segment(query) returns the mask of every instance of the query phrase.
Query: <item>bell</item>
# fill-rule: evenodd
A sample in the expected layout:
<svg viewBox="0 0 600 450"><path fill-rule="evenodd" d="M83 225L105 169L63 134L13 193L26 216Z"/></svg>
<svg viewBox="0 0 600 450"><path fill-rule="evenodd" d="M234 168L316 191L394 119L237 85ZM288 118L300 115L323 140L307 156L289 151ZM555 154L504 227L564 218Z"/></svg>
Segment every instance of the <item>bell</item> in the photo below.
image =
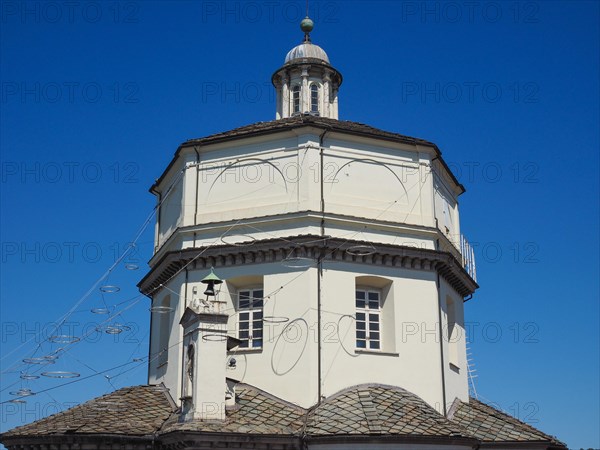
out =
<svg viewBox="0 0 600 450"><path fill-rule="evenodd" d="M201 282L208 285L203 295L210 296L215 296L215 285L221 284L222 280L214 273L214 270L211 266L211 270L210 274L205 277Z"/></svg>
<svg viewBox="0 0 600 450"><path fill-rule="evenodd" d="M209 281L208 285L205 291L204 290L204 295L209 296L215 296L214 286L214 282L213 281Z"/></svg>

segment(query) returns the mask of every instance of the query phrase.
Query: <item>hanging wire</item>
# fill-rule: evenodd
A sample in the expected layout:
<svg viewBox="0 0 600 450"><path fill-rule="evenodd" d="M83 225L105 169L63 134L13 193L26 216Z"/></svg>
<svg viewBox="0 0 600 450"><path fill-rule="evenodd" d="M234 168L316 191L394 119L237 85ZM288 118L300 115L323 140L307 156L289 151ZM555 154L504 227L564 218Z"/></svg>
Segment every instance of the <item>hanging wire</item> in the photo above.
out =
<svg viewBox="0 0 600 450"><path fill-rule="evenodd" d="M141 237L159 208L166 200L176 184L181 179L186 168L184 168L178 175L167 189L164 196L161 199L154 207L134 236L133 240L127 246L113 264L105 271L79 300L61 317L57 321L53 331L50 335L56 334L56 332L80 306L100 285L125 258L135 246L137 242ZM0 359L2 361L32 341L40 339L41 331L5 354ZM42 340L32 352L32 357L39 349L43 342Z"/></svg>
<svg viewBox="0 0 600 450"><path fill-rule="evenodd" d="M113 270L117 267L130 252L134 248L137 241L146 229L157 210L167 198L174 188L175 185L183 175L185 168L180 173L176 180L170 185L161 201L154 207L152 212L140 228L133 241L127 247L115 262L93 285L58 322L54 332L58 331L60 327L77 309L91 294L94 290L100 286L101 296L107 310L108 306L104 300L104 294L115 292L116 286L106 284ZM103 371L99 372L81 361L77 359L76 360L97 373L40 391L38 393L44 393L50 390L69 385L76 382L83 381L110 371L125 367L135 362L140 362L136 366L123 370L114 376L105 375L106 379L113 388L116 389L111 380L124 374L140 367L146 358L141 358L136 361L129 361L125 363ZM209 245L182 267L166 281L152 290L148 295L150 296L159 289L164 287L179 297L182 296L164 285L169 282L203 254L210 248L216 245L217 241ZM327 236L308 242L297 243L293 241L275 235L248 224L243 224L244 226L267 234L296 246L301 246L313 243L323 242L331 238ZM275 298L275 294L281 291L290 284L307 272L302 271L286 283L269 294L264 297L263 307L270 300ZM342 247L354 237L362 232L362 230L352 233L348 233L350 236L334 249L329 251L328 256ZM170 348L177 346L182 342L180 341L158 352L152 358L149 355L147 363L149 364ZM221 242L230 243L222 240L227 237L229 232L239 224L242 219L237 221L222 234L220 238ZM133 306L133 304L110 316L104 323L112 321L116 317L120 316L123 312ZM378 219L390 209L399 200L393 200L374 220ZM2 357L4 359L37 337L33 337ZM416 205L416 201L407 213L405 219L412 213ZM68 348L61 348L60 350L72 357ZM80 341L73 340L73 342L66 343L66 347L69 347ZM41 347L41 342L34 351L34 355ZM333 314L340 314L340 321L344 315L340 313L329 312ZM134 352L138 350L141 343L140 341ZM422 191L422 186L419 182L419 191ZM32 377L36 375L27 373L27 375ZM235 307L228 310L233 310L235 315ZM414 185L409 188L409 190L414 189ZM359 251L358 256L364 256ZM308 0L307 2L307 16L308 14ZM368 230L368 225L363 228ZM298 268L308 268L309 266ZM133 267L129 270L134 270ZM101 285L103 281L105 284Z"/></svg>

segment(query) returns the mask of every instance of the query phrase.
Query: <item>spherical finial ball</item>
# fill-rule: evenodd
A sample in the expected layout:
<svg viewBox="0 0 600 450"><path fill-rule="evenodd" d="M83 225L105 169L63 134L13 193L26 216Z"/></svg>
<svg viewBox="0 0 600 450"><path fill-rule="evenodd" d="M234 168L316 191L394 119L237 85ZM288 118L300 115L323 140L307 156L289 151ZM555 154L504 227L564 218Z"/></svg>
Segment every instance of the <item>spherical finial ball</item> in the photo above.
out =
<svg viewBox="0 0 600 450"><path fill-rule="evenodd" d="M301 21L300 27L303 32L308 33L312 31L314 27L314 23L308 16Z"/></svg>

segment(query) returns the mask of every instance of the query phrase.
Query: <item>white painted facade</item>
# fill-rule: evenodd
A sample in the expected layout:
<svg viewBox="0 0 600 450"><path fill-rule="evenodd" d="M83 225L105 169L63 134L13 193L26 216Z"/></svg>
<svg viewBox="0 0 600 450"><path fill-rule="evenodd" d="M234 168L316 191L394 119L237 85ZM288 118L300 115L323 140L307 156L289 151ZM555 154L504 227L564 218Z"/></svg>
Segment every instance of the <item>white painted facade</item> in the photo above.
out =
<svg viewBox="0 0 600 450"><path fill-rule="evenodd" d="M150 260L151 272L140 285L152 298L152 307L170 307L170 313L152 313L149 383L165 383L175 400L189 395L185 377L185 350L190 333L178 324L187 307L198 307L206 285L201 282L212 266L223 281L218 296L228 317L227 334L240 338L240 291L260 288L264 293L261 347L235 349L220 358L211 351L203 352L215 360L203 365L194 379L199 387L209 376L211 365L227 368L224 376L256 386L276 396L306 408L344 388L363 383L380 383L405 388L444 414L456 398L468 402L468 390L463 301L464 294L437 269L431 255L462 264L458 199L463 189L449 173L436 148L426 143L409 143L346 132L310 123L268 133L211 142L182 144L174 160L152 189L159 203L154 257ZM379 349L358 349L356 288L371 290L380 296L379 321ZM334 250L289 264L301 236L306 234L321 244L330 239L352 243L357 249ZM290 255L272 250L249 260L244 254L274 243L290 247ZM184 253L196 255L180 264L174 273L168 272L167 262ZM278 118L286 117L284 91L278 91ZM311 74L325 87L331 77L327 70ZM378 255L382 247L398 252L396 259ZM335 109L320 107L327 117L337 118L337 92ZM422 251L424 256L405 258L400 253ZM459 267L459 275L476 287L475 282ZM162 276L160 284L151 285L150 279ZM216 347L216 343L199 341L195 344ZM213 388L224 391L225 381ZM355 251L368 254L354 259Z"/></svg>

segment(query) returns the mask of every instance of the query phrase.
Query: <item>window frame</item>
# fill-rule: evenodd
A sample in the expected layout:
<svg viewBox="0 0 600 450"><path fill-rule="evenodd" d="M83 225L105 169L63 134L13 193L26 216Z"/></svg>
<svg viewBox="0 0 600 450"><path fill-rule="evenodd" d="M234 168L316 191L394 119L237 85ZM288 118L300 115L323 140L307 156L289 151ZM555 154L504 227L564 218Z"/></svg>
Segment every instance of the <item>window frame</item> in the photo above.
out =
<svg viewBox="0 0 600 450"><path fill-rule="evenodd" d="M319 88L318 84L314 83L312 83L310 87L310 113L313 114L320 114L320 101Z"/></svg>
<svg viewBox="0 0 600 450"><path fill-rule="evenodd" d="M301 112L301 86L299 85L295 85L292 89L292 113L295 114L300 114Z"/></svg>
<svg viewBox="0 0 600 450"><path fill-rule="evenodd" d="M264 291L263 286L250 286L237 289L237 336L241 343L238 347L243 350L261 350L264 346ZM243 296L247 291L248 306L242 306L242 300L247 300ZM242 337L244 331L247 331L248 337ZM247 318L242 319L243 314L248 314ZM255 292L261 292L259 297ZM247 322L247 327L242 328ZM260 344L254 345L256 341ZM255 306L255 302L260 304ZM261 323L257 327L257 322Z"/></svg>
<svg viewBox="0 0 600 450"><path fill-rule="evenodd" d="M357 350L362 351L366 351L381 352L383 344L382 331L383 294L382 289L369 286L355 286L355 302L354 306L355 310L355 345ZM376 300L369 300L370 294L377 294L377 307L373 309L369 303ZM364 298L359 300L359 292L364 293ZM372 333L376 333L379 337L375 338L371 337ZM359 303L362 299L364 306L360 308ZM364 324L364 329L359 329L359 324ZM371 320L372 316L378 317L376 321ZM359 346L359 342L364 342L364 347ZM359 320L362 313L364 316L363 320ZM377 325L375 329L370 328L376 323ZM376 347L371 345L372 342L377 343ZM364 337L359 337L360 333L364 333Z"/></svg>

